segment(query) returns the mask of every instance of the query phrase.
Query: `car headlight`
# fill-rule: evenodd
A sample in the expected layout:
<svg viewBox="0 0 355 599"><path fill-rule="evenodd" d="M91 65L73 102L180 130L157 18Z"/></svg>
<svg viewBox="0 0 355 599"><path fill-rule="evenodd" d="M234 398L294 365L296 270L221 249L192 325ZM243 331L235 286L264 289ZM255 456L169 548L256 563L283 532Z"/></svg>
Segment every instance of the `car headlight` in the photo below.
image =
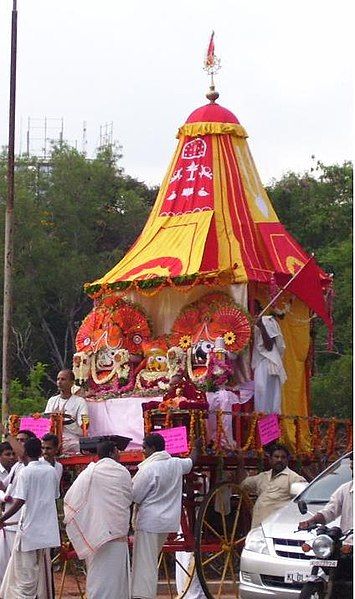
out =
<svg viewBox="0 0 355 599"><path fill-rule="evenodd" d="M334 543L332 539L326 534L322 534L317 536L313 543L312 548L315 555L319 558L327 559L332 555Z"/></svg>
<svg viewBox="0 0 355 599"><path fill-rule="evenodd" d="M250 551L259 553L264 554L268 554L270 553L268 548L264 534L261 526L253 529L248 533L246 538L245 545L245 549Z"/></svg>

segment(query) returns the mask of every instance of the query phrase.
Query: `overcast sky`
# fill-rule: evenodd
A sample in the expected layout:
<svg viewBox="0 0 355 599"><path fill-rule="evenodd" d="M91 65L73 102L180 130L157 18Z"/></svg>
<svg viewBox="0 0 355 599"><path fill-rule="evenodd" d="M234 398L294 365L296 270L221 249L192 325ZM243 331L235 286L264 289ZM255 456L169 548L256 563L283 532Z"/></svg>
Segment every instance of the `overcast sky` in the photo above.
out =
<svg viewBox="0 0 355 599"><path fill-rule="evenodd" d="M353 0L218 0L56 0L18 0L17 151L26 149L27 118L31 117L31 143L33 148L42 146L44 117L59 119L48 122L54 126L53 135L58 134L60 119L64 118L64 138L83 150L83 121L87 123L87 151L90 156L99 142L100 125L113 122L114 137L123 147L122 165L126 173L150 184L159 184L164 176L176 144L175 136L178 128L195 108L206 103L208 77L201 67L211 31L215 29L215 50L223 66L216 79L216 86L220 94L219 103L234 112L249 134L249 144L264 184L290 170L303 171L311 167L311 155L328 164L353 158L353 79L354 21ZM0 0L0 146L7 143L8 94L10 31L12 0Z"/></svg>

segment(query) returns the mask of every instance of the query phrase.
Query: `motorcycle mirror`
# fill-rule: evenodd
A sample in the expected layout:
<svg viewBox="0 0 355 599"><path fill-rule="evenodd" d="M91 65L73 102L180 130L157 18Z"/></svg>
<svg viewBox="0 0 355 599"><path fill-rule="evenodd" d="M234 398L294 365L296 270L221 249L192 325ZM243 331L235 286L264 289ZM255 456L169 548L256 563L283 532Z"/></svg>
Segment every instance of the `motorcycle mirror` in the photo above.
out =
<svg viewBox="0 0 355 599"><path fill-rule="evenodd" d="M301 514L303 515L307 514L308 510L308 508L305 500L300 499L297 503L298 504L298 508Z"/></svg>

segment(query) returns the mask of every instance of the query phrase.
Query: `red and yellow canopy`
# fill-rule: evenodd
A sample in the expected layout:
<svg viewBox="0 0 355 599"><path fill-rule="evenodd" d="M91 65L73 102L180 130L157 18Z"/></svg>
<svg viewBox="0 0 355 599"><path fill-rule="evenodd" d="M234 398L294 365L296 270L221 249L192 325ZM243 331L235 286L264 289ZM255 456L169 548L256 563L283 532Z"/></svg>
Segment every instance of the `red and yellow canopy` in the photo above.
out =
<svg viewBox="0 0 355 599"><path fill-rule="evenodd" d="M104 276L86 287L87 292L94 297L113 290L143 290L149 288L198 284L221 284L257 282L269 284L275 274L292 275L309 260L308 256L280 222L262 185L246 140L247 133L233 114L218 104L210 103L193 112L178 132L178 146L147 222L140 236L121 261ZM324 276L319 268L319 277Z"/></svg>

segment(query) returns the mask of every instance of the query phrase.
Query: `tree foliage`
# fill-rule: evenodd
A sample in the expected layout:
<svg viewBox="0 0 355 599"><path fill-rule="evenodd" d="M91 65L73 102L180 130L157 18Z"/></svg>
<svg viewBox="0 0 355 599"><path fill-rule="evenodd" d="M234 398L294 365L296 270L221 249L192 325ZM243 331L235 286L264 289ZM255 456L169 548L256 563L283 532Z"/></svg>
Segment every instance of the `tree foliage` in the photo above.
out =
<svg viewBox="0 0 355 599"><path fill-rule="evenodd" d="M333 312L335 328L334 335L334 350L330 354L327 350L327 333L324 325L317 321L315 328L315 371L312 383L313 411L319 415L350 416L352 408L352 215L353 193L353 170L351 162L346 162L342 165L327 166L318 161L310 171L301 175L290 172L279 181L274 181L268 191L280 220L308 252L314 252L318 262L326 272L334 274L334 289Z"/></svg>
<svg viewBox="0 0 355 599"><path fill-rule="evenodd" d="M103 149L93 161L69 146L54 147L48 163L32 158L20 158L16 163L15 236L14 302L13 326L14 330L14 375L22 378L38 362L50 364L48 375L52 380L57 370L71 365L75 333L78 325L91 307L91 302L83 292L83 283L94 280L102 275L120 259L139 234L148 215L154 192L142 183L124 175L117 165L117 157L110 148ZM0 204L4 207L6 194L6 160L4 155L0 161ZM0 251L3 256L4 209L0 216Z"/></svg>

